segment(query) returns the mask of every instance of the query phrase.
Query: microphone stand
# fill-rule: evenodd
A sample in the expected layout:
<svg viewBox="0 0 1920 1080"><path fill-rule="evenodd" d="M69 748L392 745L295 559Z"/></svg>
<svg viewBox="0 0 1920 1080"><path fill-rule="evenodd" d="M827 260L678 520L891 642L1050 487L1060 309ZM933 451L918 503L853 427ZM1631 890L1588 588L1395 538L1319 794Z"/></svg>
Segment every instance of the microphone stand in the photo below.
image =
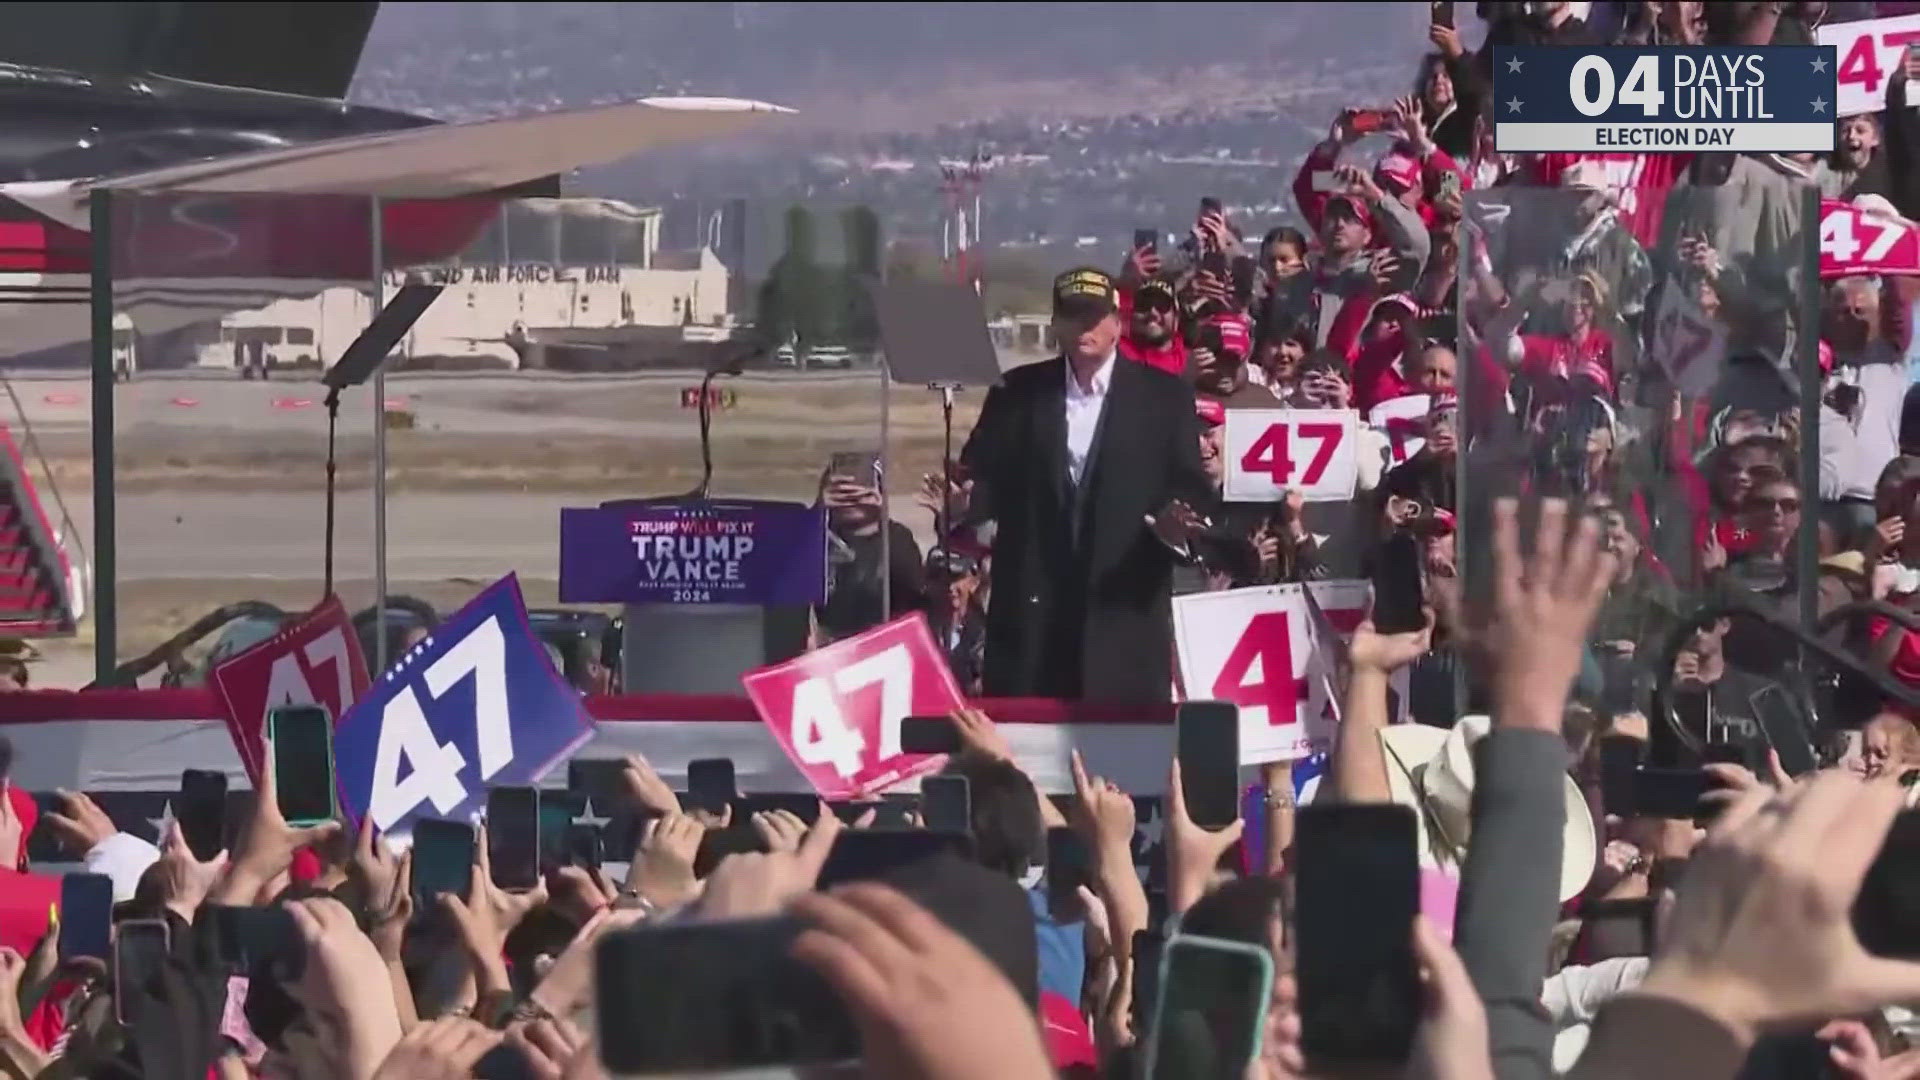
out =
<svg viewBox="0 0 1920 1080"><path fill-rule="evenodd" d="M333 594L335 556L336 488L337 463L336 458L336 434L340 403L341 386L330 386L324 400L327 416L327 430L325 476L324 576L323 598Z"/></svg>
<svg viewBox="0 0 1920 1080"><path fill-rule="evenodd" d="M940 396L943 429L942 488L935 510L937 542L944 548L948 545L954 524L951 519L951 494L953 487L953 413L957 391L962 388L956 383L928 383L928 389L937 391Z"/></svg>
<svg viewBox="0 0 1920 1080"><path fill-rule="evenodd" d="M700 483L686 498L695 501L706 501L709 497L713 468L711 441L712 384L719 375L740 376L747 363L765 355L767 350L760 346L745 352L731 357L720 363L709 366L703 374L697 406L702 462L702 473Z"/></svg>

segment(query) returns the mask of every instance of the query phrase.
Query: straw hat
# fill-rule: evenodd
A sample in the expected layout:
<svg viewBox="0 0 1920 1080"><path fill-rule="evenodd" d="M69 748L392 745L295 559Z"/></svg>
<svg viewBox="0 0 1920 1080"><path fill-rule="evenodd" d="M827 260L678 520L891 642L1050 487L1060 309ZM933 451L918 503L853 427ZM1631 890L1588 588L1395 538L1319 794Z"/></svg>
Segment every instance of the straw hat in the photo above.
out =
<svg viewBox="0 0 1920 1080"><path fill-rule="evenodd" d="M1458 874L1463 863L1471 826L1470 808L1474 781L1472 745L1489 732L1492 721L1483 714L1461 718L1450 730L1415 724L1394 724L1379 733L1386 760L1392 802L1413 808L1418 812L1421 865ZM1586 886L1599 855L1592 816L1581 791L1571 778L1563 776L1565 813L1561 859L1559 898L1563 903L1578 895Z"/></svg>

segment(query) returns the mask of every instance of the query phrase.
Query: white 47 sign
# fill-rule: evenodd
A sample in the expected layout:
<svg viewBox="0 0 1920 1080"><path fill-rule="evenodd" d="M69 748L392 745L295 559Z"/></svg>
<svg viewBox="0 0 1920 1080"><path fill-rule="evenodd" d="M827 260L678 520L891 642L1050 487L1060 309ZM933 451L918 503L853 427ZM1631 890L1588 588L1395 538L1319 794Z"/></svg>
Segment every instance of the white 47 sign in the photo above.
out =
<svg viewBox="0 0 1920 1080"><path fill-rule="evenodd" d="M1359 414L1349 410L1305 410L1227 409L1225 429L1226 474L1225 495L1229 501L1271 502L1285 498L1289 490L1300 490L1308 501L1350 500L1357 486L1358 466L1355 432Z"/></svg>
<svg viewBox="0 0 1920 1080"><path fill-rule="evenodd" d="M945 715L965 702L921 615L913 614L789 661L747 673L742 682L764 723L797 768L821 795L834 800L871 794L940 767L940 756L904 754L900 745L901 722L909 715Z"/></svg>

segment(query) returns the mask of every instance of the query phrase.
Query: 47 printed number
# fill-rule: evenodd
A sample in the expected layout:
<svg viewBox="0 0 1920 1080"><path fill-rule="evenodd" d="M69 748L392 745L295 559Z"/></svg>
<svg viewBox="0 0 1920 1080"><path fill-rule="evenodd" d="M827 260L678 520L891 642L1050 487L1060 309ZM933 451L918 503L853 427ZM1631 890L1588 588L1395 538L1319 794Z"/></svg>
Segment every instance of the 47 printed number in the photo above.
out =
<svg viewBox="0 0 1920 1080"><path fill-rule="evenodd" d="M805 764L830 767L845 780L861 772L867 743L857 724L850 722L841 699L877 683L880 690L879 717L880 751L872 764L882 763L900 754L900 721L910 712L913 699L913 663L906 645L896 645L847 665L830 675L806 678L795 687L792 705L791 735L796 757Z"/></svg>
<svg viewBox="0 0 1920 1080"><path fill-rule="evenodd" d="M1321 482L1338 447L1345 428L1342 424L1326 422L1299 423L1297 435L1303 440L1314 440L1319 444L1298 480L1293 479L1295 463L1290 454L1289 425L1282 423L1270 424L1246 451L1240 462L1241 469L1250 474L1267 474L1276 485L1310 486Z"/></svg>
<svg viewBox="0 0 1920 1080"><path fill-rule="evenodd" d="M426 717L417 686L408 685L384 706L369 801L369 816L383 829L413 811L422 801L430 801L439 814L449 814L469 796L459 774L467 763L456 742L442 743ZM470 675L474 680L474 722L481 783L487 781L514 760L513 739L505 681L505 641L497 617L487 618L425 669L421 677L428 696L437 700Z"/></svg>

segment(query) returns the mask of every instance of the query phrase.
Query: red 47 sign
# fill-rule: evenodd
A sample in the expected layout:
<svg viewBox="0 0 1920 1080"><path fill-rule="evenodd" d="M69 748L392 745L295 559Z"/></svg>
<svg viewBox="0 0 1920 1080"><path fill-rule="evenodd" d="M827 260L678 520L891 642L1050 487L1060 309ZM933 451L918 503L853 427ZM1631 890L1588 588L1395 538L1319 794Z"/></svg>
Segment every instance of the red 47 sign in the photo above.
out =
<svg viewBox="0 0 1920 1080"><path fill-rule="evenodd" d="M1885 106L1887 86L1893 74L1900 70L1905 50L1910 44L1920 43L1920 16L1907 15L1890 18L1845 22L1819 27L1817 44L1835 46L1839 59L1836 73L1838 92L1833 115L1845 116L1882 110Z"/></svg>
<svg viewBox="0 0 1920 1080"><path fill-rule="evenodd" d="M1906 220L1862 212L1851 204L1836 200L1823 200L1821 205L1820 236L1821 278L1826 279L1856 275L1920 275L1920 227Z"/></svg>
<svg viewBox="0 0 1920 1080"><path fill-rule="evenodd" d="M831 800L867 796L940 768L944 756L903 754L900 747L901 720L912 715L946 715L966 701L919 612L781 663L744 674L743 687L774 738L819 794Z"/></svg>
<svg viewBox="0 0 1920 1080"><path fill-rule="evenodd" d="M251 780L258 784L263 757L265 717L271 709L287 704L318 704L328 709L336 722L369 685L368 673L352 626L338 597L332 597L264 641L212 668L209 678L224 708L226 722Z"/></svg>
<svg viewBox="0 0 1920 1080"><path fill-rule="evenodd" d="M1325 640L1308 608L1301 584L1248 588L1176 597L1173 603L1176 644L1185 691L1188 698L1230 701L1239 704L1241 765L1302 758L1329 746L1337 714L1331 694L1338 643ZM1313 582L1314 596L1335 632L1345 635L1360 621L1367 605L1368 584L1361 581Z"/></svg>
<svg viewBox="0 0 1920 1080"><path fill-rule="evenodd" d="M1357 484L1357 413L1350 410L1301 410L1227 409L1225 427L1225 450L1227 457L1225 496L1228 501L1267 502L1283 499L1290 488L1300 490L1308 501L1342 501L1352 498Z"/></svg>

